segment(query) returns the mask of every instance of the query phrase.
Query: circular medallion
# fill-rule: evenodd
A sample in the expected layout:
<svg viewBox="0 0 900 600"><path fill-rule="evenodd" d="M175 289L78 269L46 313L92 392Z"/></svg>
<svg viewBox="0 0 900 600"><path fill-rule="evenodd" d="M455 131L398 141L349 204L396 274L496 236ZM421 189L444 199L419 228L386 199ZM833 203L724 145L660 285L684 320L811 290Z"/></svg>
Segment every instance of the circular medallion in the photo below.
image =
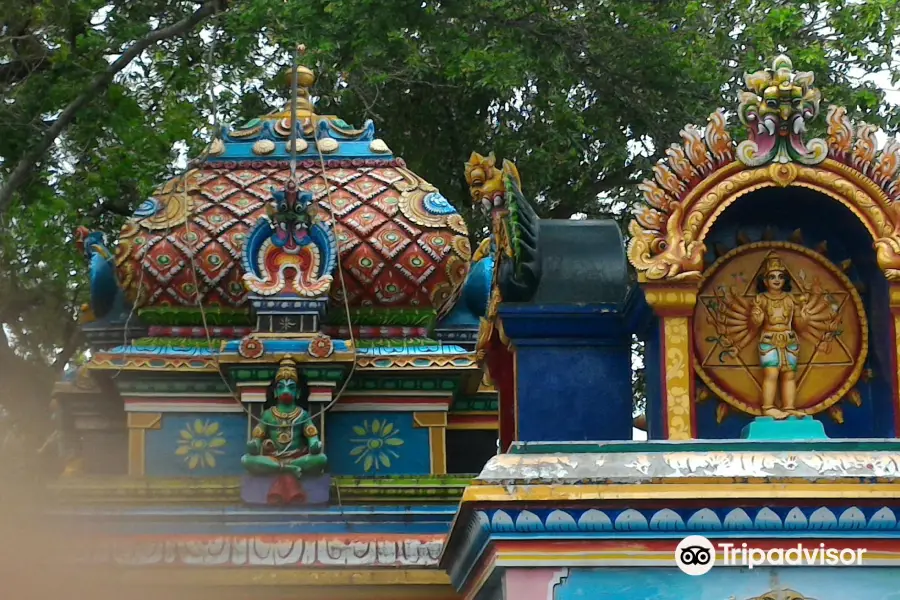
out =
<svg viewBox="0 0 900 600"><path fill-rule="evenodd" d="M323 334L318 334L314 339L310 341L307 351L312 356L316 358L328 358L334 351L334 345L330 337Z"/></svg>
<svg viewBox="0 0 900 600"><path fill-rule="evenodd" d="M858 292L845 274L823 256L800 245L786 242L759 242L739 247L721 257L704 274L695 309L693 331L696 370L703 383L720 399L740 411L757 416L769 414L774 402L775 411L784 410L790 414L813 415L829 408L844 397L857 382L863 369L868 349L868 325L864 307Z"/></svg>
<svg viewBox="0 0 900 600"><path fill-rule="evenodd" d="M240 343L238 349L239 355L247 359L257 359L263 356L265 352L263 344L256 337L249 335L243 338Z"/></svg>

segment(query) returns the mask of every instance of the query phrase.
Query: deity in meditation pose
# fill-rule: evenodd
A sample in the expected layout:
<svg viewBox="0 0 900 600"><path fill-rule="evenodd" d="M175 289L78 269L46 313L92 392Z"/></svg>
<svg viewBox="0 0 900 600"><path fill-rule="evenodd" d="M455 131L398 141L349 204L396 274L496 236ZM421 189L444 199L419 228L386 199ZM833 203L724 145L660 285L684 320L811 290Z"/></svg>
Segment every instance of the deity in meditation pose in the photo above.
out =
<svg viewBox="0 0 900 600"><path fill-rule="evenodd" d="M247 453L242 458L242 466L253 475L267 475L290 474L296 477L321 474L328 464L317 429L307 411L309 392L305 379L298 371L295 361L287 357L280 362L276 376L267 391L267 406L252 433L252 437L247 446Z"/></svg>

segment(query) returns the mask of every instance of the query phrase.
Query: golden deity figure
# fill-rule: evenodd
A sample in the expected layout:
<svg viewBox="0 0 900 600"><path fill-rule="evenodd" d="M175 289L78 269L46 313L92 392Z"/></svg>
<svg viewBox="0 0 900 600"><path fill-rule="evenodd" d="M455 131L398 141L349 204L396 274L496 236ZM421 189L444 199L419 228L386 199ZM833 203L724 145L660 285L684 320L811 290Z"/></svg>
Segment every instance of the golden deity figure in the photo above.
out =
<svg viewBox="0 0 900 600"><path fill-rule="evenodd" d="M859 378L867 352L867 329L865 312L858 294L844 274L822 256L804 247L789 242L762 242L737 248L723 257L706 272L701 288L694 323L694 340L698 373L705 386L723 402L748 414L782 419L792 416L807 416L831 408L849 392Z"/></svg>
<svg viewBox="0 0 900 600"><path fill-rule="evenodd" d="M750 315L752 326L760 330L758 345L759 363L763 370L762 409L766 415L781 418L785 416L802 414L795 410L796 380L800 347L797 330L804 331L811 323L811 311L820 305L811 305L806 295L792 296L791 280L783 261L775 251L770 251L766 258L764 270L757 282L757 294L753 302ZM780 383L781 409L775 407L776 394Z"/></svg>

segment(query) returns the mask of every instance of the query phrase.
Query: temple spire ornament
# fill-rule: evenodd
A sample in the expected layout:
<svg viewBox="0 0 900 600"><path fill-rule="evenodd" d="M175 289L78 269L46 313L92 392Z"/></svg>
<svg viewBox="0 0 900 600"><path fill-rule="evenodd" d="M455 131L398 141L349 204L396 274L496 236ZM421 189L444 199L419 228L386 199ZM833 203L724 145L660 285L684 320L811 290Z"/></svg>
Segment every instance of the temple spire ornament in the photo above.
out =
<svg viewBox="0 0 900 600"><path fill-rule="evenodd" d="M266 215L259 220L248 237L243 250L244 284L251 293L250 300L257 322L257 331L289 333L313 333L318 331L320 318L324 316L337 259L337 243L332 226L319 215L310 192L300 190L294 181L288 179L283 190L272 190L273 200L266 206Z"/></svg>
<svg viewBox="0 0 900 600"><path fill-rule="evenodd" d="M293 88L294 68L286 70L283 77L287 87L288 101L280 111L266 115L263 119L278 121L285 119L290 120L293 103L298 121L316 115L311 97L310 90L316 80L316 75L311 69L299 64L296 69L297 82L296 93Z"/></svg>
<svg viewBox="0 0 900 600"><path fill-rule="evenodd" d="M747 90L741 93L738 114L741 121L747 127L749 138L737 146L737 159L749 167L756 167L772 162L784 164L794 162L806 165L815 165L824 161L828 153L828 145L824 140L816 138L805 142L803 136L807 129L807 123L818 116L821 97L819 90L813 87L814 75L810 72L794 72L791 60L785 54L774 58L772 68L745 75L744 79Z"/></svg>

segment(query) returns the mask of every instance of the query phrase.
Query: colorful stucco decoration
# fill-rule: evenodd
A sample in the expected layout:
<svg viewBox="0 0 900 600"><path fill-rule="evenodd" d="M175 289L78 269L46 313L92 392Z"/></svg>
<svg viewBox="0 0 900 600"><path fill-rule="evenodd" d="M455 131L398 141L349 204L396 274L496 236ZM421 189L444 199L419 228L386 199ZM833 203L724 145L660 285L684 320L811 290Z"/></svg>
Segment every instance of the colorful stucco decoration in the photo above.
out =
<svg viewBox="0 0 900 600"><path fill-rule="evenodd" d="M875 242L879 265L890 280L900 280L900 216L893 204L899 191L896 182L900 145L891 140L879 153L871 124L852 124L843 107L830 107L827 118L828 140L801 141L806 123L818 115L819 93L812 86L811 73L792 74L790 61L780 56L772 69L745 76L751 90L742 94L739 114L751 137L735 147L722 110L713 113L703 134L692 124L682 129L682 145L673 145L654 169L654 177L639 184L644 198L628 228L632 239L627 254L641 281L698 281L704 268L705 238L717 217L740 197L763 187L799 186L820 191L847 206L864 224Z"/></svg>
<svg viewBox="0 0 900 600"><path fill-rule="evenodd" d="M329 294L332 304L343 307L344 298L367 325L401 324L412 325L430 324L453 308L468 273L471 253L465 221L437 189L406 168L404 162L376 143L374 123L368 121L358 130L337 117L315 114L307 89L315 77L305 71L299 79L295 182L299 199L303 198L321 229L333 232L344 275L345 290L335 273ZM138 300L137 311L147 316L169 307L187 313L199 303L225 310L247 311L249 293L243 284L244 276L261 277L241 256L254 227L267 217L273 190L283 191L290 174L290 107L225 131L206 161L183 177L162 185L125 226L120 237L116 265L123 288Z"/></svg>
<svg viewBox="0 0 900 600"><path fill-rule="evenodd" d="M869 349L869 325L863 301L857 289L841 269L819 253L793 242L765 241L742 245L723 255L706 271L699 293L693 325L694 344L698 355L697 373L707 388L724 403L716 411L719 421L725 418L728 406L748 414L777 417L814 415L826 410L838 421L844 419L838 402L845 399L859 405L862 396L854 388L862 376ZM847 271L853 264L846 260L844 264Z"/></svg>
<svg viewBox="0 0 900 600"><path fill-rule="evenodd" d="M286 291L303 298L316 298L327 295L333 280L333 272L337 255L337 246L333 232L328 222L322 220L315 208L311 206L312 194L308 192L299 193L295 182L288 180L283 190L273 190L273 201L267 206L267 215L257 222L244 244L243 257L245 285L254 293L263 296L272 296Z"/></svg>
<svg viewBox="0 0 900 600"><path fill-rule="evenodd" d="M681 132L682 144L674 144L666 151L667 157L654 167L654 179L648 179L639 185L645 202L636 209L634 220L628 225L632 238L628 247L628 258L643 280L698 280L702 268L705 246L695 233L695 219L690 213L691 201L701 189L705 189L712 175L724 166L733 163L734 149L723 111L718 111L709 116L709 123L703 135L696 126L688 125Z"/></svg>
<svg viewBox="0 0 900 600"><path fill-rule="evenodd" d="M771 69L762 70L751 74L745 74L744 79L747 90L741 93L738 115L742 123L747 126L749 138L737 145L737 158L747 166L754 167L773 162L783 163L794 162L807 165L816 165L826 159L827 145L825 141L817 138L805 143L803 136L807 129L807 123L818 117L821 98L819 90L813 87L814 75L810 72L794 73L792 61L787 56L781 55L774 59Z"/></svg>
<svg viewBox="0 0 900 600"><path fill-rule="evenodd" d="M736 285L734 280L712 282L723 269L733 276L755 279L756 274L737 268L738 257L747 251L749 239L740 239L725 266L720 240L711 246L708 238L717 222L742 198L763 189L811 190L842 205L865 227L879 269L889 282L900 281L900 212L896 207L899 144L890 141L879 153L872 125L851 123L845 108L831 107L827 113L828 139L803 139L808 127L819 115L820 96L811 73L796 73L789 59L780 55L769 69L745 75L746 90L741 95L737 115L747 128L749 139L734 143L723 110L713 113L704 132L691 125L682 130L682 144L672 146L654 170L654 177L639 185L644 197L629 225L628 255L646 299L661 320L667 436L678 439L693 437L696 428L694 402L713 396L723 401L716 411L720 424L730 408L751 414L767 413L781 419L790 414L813 414L824 409L837 423L844 423L844 410L836 403L845 397L858 407L862 398L853 386L865 375L868 317L854 285L843 274L852 264L832 265L824 250L804 248L786 253L784 263L795 278L802 273L807 279L795 282L792 320L806 324L808 302L830 309L837 320L816 324L811 354L790 344L774 349L781 353L777 368L791 364L800 349L796 383L790 375L778 375L773 385L754 375L757 342L762 353L763 341L724 347L711 339L736 342L757 328L744 314L742 301L721 291ZM750 367L746 391L730 375L724 388L713 372L735 360ZM812 390L806 371L824 368L817 361L829 362L834 386ZM846 303L812 301L827 287L831 298L847 297ZM823 267L801 269L797 266L809 257ZM795 406L790 390L808 388ZM840 349L847 356L842 363L832 354ZM772 245L759 258L769 251L788 252ZM779 390L773 405L771 385ZM828 359L815 358L826 348ZM771 293L759 288L751 293Z"/></svg>
<svg viewBox="0 0 900 600"><path fill-rule="evenodd" d="M491 291L485 316L481 320L476 356L479 361L484 360L485 350L497 326L501 341L505 339L501 325L497 320L497 310L504 297L503 287L507 288L505 302L516 301L516 288L533 288L540 276L540 262L537 257L538 218L521 191L521 179L515 164L508 160L504 160L500 169L496 165L496 158L492 152L486 157L474 151L465 165L465 174L473 204L480 207L491 223L491 235L481 243L476 252L478 258L490 256L493 261L491 268Z"/></svg>

